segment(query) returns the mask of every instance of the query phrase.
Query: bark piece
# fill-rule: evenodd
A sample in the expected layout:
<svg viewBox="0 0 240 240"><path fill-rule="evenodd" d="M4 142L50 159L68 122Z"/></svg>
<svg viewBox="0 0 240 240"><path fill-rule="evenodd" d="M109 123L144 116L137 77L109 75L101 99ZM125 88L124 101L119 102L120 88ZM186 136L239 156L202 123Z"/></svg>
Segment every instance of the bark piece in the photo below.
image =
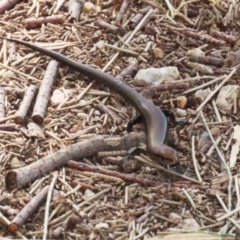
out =
<svg viewBox="0 0 240 240"><path fill-rule="evenodd" d="M58 169L67 164L69 160L79 160L86 157L90 157L96 154L100 151L104 151L121 150L128 149L139 146L142 143L146 143L146 134L138 134L132 133L126 135L122 137L114 137L108 138L100 136L79 142L75 144L69 146L54 153L40 159L36 162L22 168L15 170L11 170L7 172L5 179L6 189L11 190L17 188L19 189L24 187L35 180L43 175L51 172Z"/></svg>
<svg viewBox="0 0 240 240"><path fill-rule="evenodd" d="M85 3L85 1L81 0L70 0L69 2L68 11L69 15L70 13L71 19L73 19L78 22L79 22L80 18L83 8L83 7Z"/></svg>
<svg viewBox="0 0 240 240"><path fill-rule="evenodd" d="M36 102L34 108L32 116L32 120L37 123L40 124L42 123L45 116L48 103L48 100L53 86L55 82L59 64L57 61L53 60L51 61L50 61L48 65L38 93Z"/></svg>
<svg viewBox="0 0 240 240"><path fill-rule="evenodd" d="M27 18L25 21L25 28L30 29L38 28L42 26L42 24L52 23L53 24L63 24L65 21L65 16L61 14L57 15L56 15L45 17L33 18L35 17Z"/></svg>
<svg viewBox="0 0 240 240"><path fill-rule="evenodd" d="M30 85L27 90L22 102L20 106L20 107L15 115L15 122L19 124L23 124L23 123L26 119L27 114L35 96L37 91L37 87L34 85Z"/></svg>
<svg viewBox="0 0 240 240"><path fill-rule="evenodd" d="M36 196L32 198L32 199L21 211L11 222L8 227L8 230L12 232L16 232L21 227L25 224L29 217L31 217L44 202L46 200L49 188L49 185L48 185L41 189L41 190Z"/></svg>
<svg viewBox="0 0 240 240"><path fill-rule="evenodd" d="M0 88L0 119L4 118L6 117L5 106L5 92L3 88L1 86Z"/></svg>

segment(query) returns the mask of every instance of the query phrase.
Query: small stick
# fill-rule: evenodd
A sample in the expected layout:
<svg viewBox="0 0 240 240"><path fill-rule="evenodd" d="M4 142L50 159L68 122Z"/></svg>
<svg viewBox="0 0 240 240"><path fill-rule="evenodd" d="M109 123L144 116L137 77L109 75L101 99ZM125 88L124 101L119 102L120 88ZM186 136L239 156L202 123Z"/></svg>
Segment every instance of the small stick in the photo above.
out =
<svg viewBox="0 0 240 240"><path fill-rule="evenodd" d="M1 86L0 88L0 119L4 119L6 117L5 106L5 92L3 88Z"/></svg>
<svg viewBox="0 0 240 240"><path fill-rule="evenodd" d="M174 81L174 82L166 84L161 84L156 86L144 87L135 87L134 89L139 92L145 90L150 90L163 91L177 89L185 89L189 88L189 84L185 83L179 83L176 81Z"/></svg>
<svg viewBox="0 0 240 240"><path fill-rule="evenodd" d="M127 44L131 41L134 36L142 27L147 19L152 15L153 11L153 9L150 9L148 12L137 26L127 39L124 43ZM105 70L108 69L108 68L115 60L119 55L119 52L117 52L105 66L103 69L103 71L107 71Z"/></svg>
<svg viewBox="0 0 240 240"><path fill-rule="evenodd" d="M26 222L37 210L44 202L47 197L47 194L49 190L49 186L47 185L34 197L31 200L21 211L10 223L8 227L8 230L12 232L15 232L19 230L19 228L23 226Z"/></svg>
<svg viewBox="0 0 240 240"><path fill-rule="evenodd" d="M189 201L192 207L192 208L196 210L196 206L193 200L186 190L184 189L186 188L182 188L182 190L185 195Z"/></svg>
<svg viewBox="0 0 240 240"><path fill-rule="evenodd" d="M101 19L97 19L94 23L94 25L109 32L117 34L119 30L119 27L118 27L107 22Z"/></svg>
<svg viewBox="0 0 240 240"><path fill-rule="evenodd" d="M38 28L42 26L42 24L52 23L53 24L63 24L65 20L65 16L62 14L58 14L60 15L56 15L45 17L41 17L37 18L33 17L25 19L25 28L30 29Z"/></svg>
<svg viewBox="0 0 240 240"><path fill-rule="evenodd" d="M192 155L193 163L195 171L197 177L199 182L202 182L202 179L198 169L198 165L197 160L195 156L195 138L196 137L192 136Z"/></svg>
<svg viewBox="0 0 240 240"><path fill-rule="evenodd" d="M32 120L36 123L40 124L43 122L44 116L45 116L48 103L48 100L53 86L55 82L59 64L57 61L53 60L51 60L48 65L44 76L40 87L39 91L33 111L32 118Z"/></svg>
<svg viewBox="0 0 240 240"><path fill-rule="evenodd" d="M128 9L129 4L129 0L123 0L122 3L121 7L117 15L116 20L118 22L120 22L122 19L124 15Z"/></svg>
<svg viewBox="0 0 240 240"><path fill-rule="evenodd" d="M212 91L207 97L200 105L197 109L196 111L198 112L202 111L201 110L208 101L216 94L229 79L233 76L237 69L235 67L231 72L218 86L219 87L214 88L216 89Z"/></svg>
<svg viewBox="0 0 240 240"><path fill-rule="evenodd" d="M36 82L42 82L40 80L27 74L25 74L17 70L15 70L15 69L1 63L0 62L0 66L9 70L17 74L21 75L26 78L29 79L30 79Z"/></svg>
<svg viewBox="0 0 240 240"><path fill-rule="evenodd" d="M124 180L127 181L135 182L145 186L155 186L162 183L157 183L157 182L142 178L137 177L133 175L121 173L114 171L108 170L100 167L92 166L82 163L76 162L71 160L71 161L68 162L68 165L73 168L76 168L83 171L90 171L92 172L104 174L109 176L113 176Z"/></svg>
<svg viewBox="0 0 240 240"><path fill-rule="evenodd" d="M41 239L46 240L47 238L48 228L49 216L49 212L51 200L54 189L55 183L58 177L58 173L56 172L53 173L53 178L51 183L49 187L48 188L48 192L46 204L45 210L44 221L44 225L43 238Z"/></svg>
<svg viewBox="0 0 240 240"><path fill-rule="evenodd" d="M213 108L216 115L218 121L221 122L222 122L222 119L219 112L215 101L212 101Z"/></svg>
<svg viewBox="0 0 240 240"><path fill-rule="evenodd" d="M68 6L68 13L70 14L71 18L72 19L76 21L77 22L79 22L80 18L85 2L86 1L80 0L70 0Z"/></svg>
<svg viewBox="0 0 240 240"><path fill-rule="evenodd" d="M111 116L111 117L114 121L115 123L119 124L121 123L121 119L115 112L110 109L105 105L101 102L99 102L97 106L96 104L96 107L98 110Z"/></svg>
<svg viewBox="0 0 240 240"><path fill-rule="evenodd" d="M229 167L226 162L225 158L224 157L220 151L216 143L208 126L205 118L201 110L200 113L203 122L213 144L217 152L220 159L227 171L229 179L228 188L228 208L229 212L231 209L232 203L231 205L232 197L232 174Z"/></svg>
<svg viewBox="0 0 240 240"><path fill-rule="evenodd" d="M185 94L190 93L203 88L212 84L223 79L225 78L223 77L227 77L225 75L214 79L213 80L199 86L194 88L192 88L182 93Z"/></svg>
<svg viewBox="0 0 240 240"><path fill-rule="evenodd" d="M24 122L30 107L35 95L36 95L37 89L38 88L34 85L30 85L27 90L23 100L21 104L19 109L18 110L15 115L15 122L19 124L22 124Z"/></svg>

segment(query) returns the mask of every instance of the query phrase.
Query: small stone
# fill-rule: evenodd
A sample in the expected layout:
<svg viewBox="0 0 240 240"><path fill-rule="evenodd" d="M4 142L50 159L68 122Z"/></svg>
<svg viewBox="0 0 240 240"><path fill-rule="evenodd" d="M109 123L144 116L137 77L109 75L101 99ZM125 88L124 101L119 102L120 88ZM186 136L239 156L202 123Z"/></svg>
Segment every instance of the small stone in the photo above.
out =
<svg viewBox="0 0 240 240"><path fill-rule="evenodd" d="M179 108L177 108L176 111L177 116L182 117L186 117L187 115L187 111Z"/></svg>
<svg viewBox="0 0 240 240"><path fill-rule="evenodd" d="M83 12L88 13L96 10L96 6L92 3L90 2L86 2L83 7Z"/></svg>
<svg viewBox="0 0 240 240"><path fill-rule="evenodd" d="M52 106L58 105L58 104L62 103L65 98L65 95L61 90L57 89L56 90L55 89L51 98L51 102Z"/></svg>
<svg viewBox="0 0 240 240"><path fill-rule="evenodd" d="M163 53L162 49L158 48L155 48L153 51L153 53L155 57L155 58L159 58L160 59L164 57L164 51Z"/></svg>
<svg viewBox="0 0 240 240"><path fill-rule="evenodd" d="M88 189L87 189L84 194L84 196L87 200L88 199L91 197L95 196L95 193L92 191Z"/></svg>
<svg viewBox="0 0 240 240"><path fill-rule="evenodd" d="M162 83L172 82L177 79L179 78L179 72L177 68L175 67L163 67L161 68L153 68L143 69L139 70L135 77L133 81L133 84L136 86L154 86L158 85Z"/></svg>
<svg viewBox="0 0 240 240"><path fill-rule="evenodd" d="M180 223L182 219L183 218L179 215L173 212L169 214L169 219L175 223L176 224Z"/></svg>
<svg viewBox="0 0 240 240"><path fill-rule="evenodd" d="M187 218L189 219L184 219L178 226L179 228L184 229L197 229L201 227L194 218Z"/></svg>
<svg viewBox="0 0 240 240"><path fill-rule="evenodd" d="M197 91L195 94L195 96L196 100L200 103L204 101L209 94L210 94L211 90L209 88L207 89L202 90L202 89Z"/></svg>
<svg viewBox="0 0 240 240"><path fill-rule="evenodd" d="M221 130L217 127L215 127L211 129L211 132L213 136L215 136L219 135L220 131Z"/></svg>
<svg viewBox="0 0 240 240"><path fill-rule="evenodd" d="M182 109L184 109L186 107L187 103L187 98L184 96L180 96L178 97L177 98L177 106Z"/></svg>

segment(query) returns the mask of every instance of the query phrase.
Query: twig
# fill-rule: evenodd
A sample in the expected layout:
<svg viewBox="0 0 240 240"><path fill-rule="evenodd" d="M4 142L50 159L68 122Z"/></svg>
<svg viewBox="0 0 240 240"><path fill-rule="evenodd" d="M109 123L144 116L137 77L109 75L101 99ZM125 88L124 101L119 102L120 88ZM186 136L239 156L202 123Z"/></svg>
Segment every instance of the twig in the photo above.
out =
<svg viewBox="0 0 240 240"><path fill-rule="evenodd" d="M1 63L0 62L0 66L9 70L23 76L24 77L28 79L34 80L36 82L42 82L40 80L29 75L23 73L8 66Z"/></svg>
<svg viewBox="0 0 240 240"><path fill-rule="evenodd" d="M18 231L20 227L21 227L25 224L29 217L33 215L37 210L44 202L47 196L48 190L49 190L49 186L45 186L36 196L31 199L31 200L11 222L8 227L8 230L12 232L14 232Z"/></svg>
<svg viewBox="0 0 240 240"><path fill-rule="evenodd" d="M197 160L195 156L195 138L196 137L192 136L192 155L193 163L195 171L196 174L199 182L202 182L202 179L198 169L198 165Z"/></svg>
<svg viewBox="0 0 240 240"><path fill-rule="evenodd" d="M185 195L189 201L191 205L193 208L194 209L196 209L196 206L193 200L186 190L183 188L182 189L182 190Z"/></svg>
<svg viewBox="0 0 240 240"><path fill-rule="evenodd" d="M202 111L201 110L208 101L216 94L229 79L233 76L237 69L235 67L231 72L218 86L218 87L215 88L207 97L200 105L197 109L196 111L198 112Z"/></svg>
<svg viewBox="0 0 240 240"><path fill-rule="evenodd" d="M52 196L54 190L54 186L58 176L58 173L56 172L53 173L53 178L48 190L47 200L46 203L44 219L44 223L43 238L41 239L45 240L47 239L48 229L48 225L50 205Z"/></svg>
<svg viewBox="0 0 240 240"><path fill-rule="evenodd" d="M206 83L194 88L192 88L182 93L185 94L190 93L203 88L212 84L223 79L225 79L223 78L227 76L225 75L220 77L219 77L212 80Z"/></svg>
<svg viewBox="0 0 240 240"><path fill-rule="evenodd" d="M141 21L138 25L130 35L125 42L125 44L129 43L137 32L139 31L146 20L147 19L150 17L153 11L153 9L150 9L148 12ZM108 69L108 68L115 60L119 55L119 52L117 52L112 58L105 66L103 69L103 71L107 71L105 70Z"/></svg>
<svg viewBox="0 0 240 240"><path fill-rule="evenodd" d="M59 14L57 15L50 16L44 17L40 17L38 18L32 17L25 19L25 28L28 29L32 29L36 28L41 27L42 24L52 23L53 24L63 24L65 20L65 16L63 14Z"/></svg>
<svg viewBox="0 0 240 240"><path fill-rule="evenodd" d="M57 61L53 60L51 61L50 61L48 65L44 76L40 87L39 92L37 96L36 102L33 110L32 119L35 123L37 123L41 124L45 116L49 98L52 88L55 82L59 64Z"/></svg>
<svg viewBox="0 0 240 240"><path fill-rule="evenodd" d="M227 171L229 179L228 190L228 210L231 211L231 209L232 203L231 205L232 197L232 180L233 182L232 175L230 169L227 164L225 159L219 149L216 143L208 126L205 118L201 110L200 113L203 122L213 144L214 145L217 152L223 164Z"/></svg>
<svg viewBox="0 0 240 240"><path fill-rule="evenodd" d="M133 158L138 159L136 160L140 161L157 169L158 170L165 172L168 174L170 174L177 177L187 180L194 183L199 184L201 185L202 183L192 178L188 177L184 175L182 175L172 171L170 171L162 166L152 161L146 156L142 154L139 155L142 157L136 156ZM147 159L147 161L144 160Z"/></svg>
<svg viewBox="0 0 240 240"><path fill-rule="evenodd" d="M36 94L37 88L35 85L30 85L28 88L23 100L21 104L19 109L18 110L15 115L15 122L19 124L22 124L24 122L30 107L32 103L33 99Z"/></svg>
<svg viewBox="0 0 240 240"><path fill-rule="evenodd" d="M3 88L1 86L0 88L0 119L4 119L6 117L5 104L5 92Z"/></svg>

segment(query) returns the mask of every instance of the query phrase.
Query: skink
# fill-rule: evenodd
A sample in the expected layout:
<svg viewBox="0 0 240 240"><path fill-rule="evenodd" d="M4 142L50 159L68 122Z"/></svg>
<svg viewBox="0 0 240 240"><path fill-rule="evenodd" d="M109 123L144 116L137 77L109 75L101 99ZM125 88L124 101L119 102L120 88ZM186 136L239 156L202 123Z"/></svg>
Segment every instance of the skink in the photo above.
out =
<svg viewBox="0 0 240 240"><path fill-rule="evenodd" d="M156 106L146 99L140 94L128 85L114 77L97 69L95 69L87 65L77 62L76 62L61 54L50 50L45 49L27 42L21 40L4 37L0 37L0 38L23 45L48 56L76 71L89 77L99 82L113 90L120 95L136 108L139 113L143 116L144 122L146 126L147 132L148 151L153 154L161 156L165 158L164 162L168 164L173 165L178 162L177 153L174 149L164 144L165 139L168 131L168 125L167 120L160 108Z"/></svg>

